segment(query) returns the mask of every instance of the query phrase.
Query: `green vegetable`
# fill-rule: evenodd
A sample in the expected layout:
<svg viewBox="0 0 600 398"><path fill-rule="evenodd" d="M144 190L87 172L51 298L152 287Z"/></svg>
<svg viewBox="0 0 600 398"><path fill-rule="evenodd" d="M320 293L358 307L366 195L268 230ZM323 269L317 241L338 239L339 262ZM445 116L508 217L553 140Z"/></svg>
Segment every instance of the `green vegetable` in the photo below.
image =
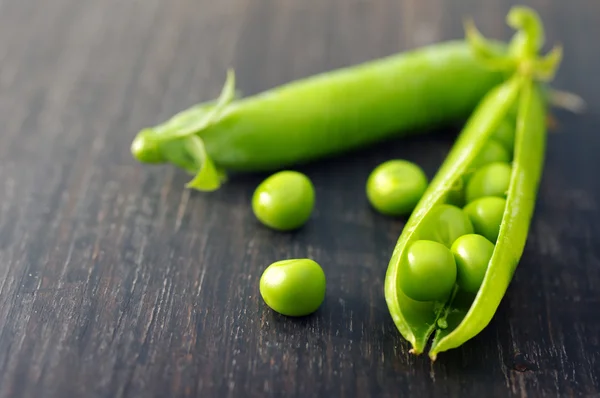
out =
<svg viewBox="0 0 600 398"><path fill-rule="evenodd" d="M319 264L310 259L290 259L276 262L267 267L260 278L260 294L267 305L276 312L288 316L306 316L316 311L324 301L326 290L326 279L323 270Z"/></svg>
<svg viewBox="0 0 600 398"><path fill-rule="evenodd" d="M224 183L228 171L244 172L280 170L301 163L361 148L385 139L428 131L433 126L464 120L486 91L504 79L505 72L489 70L481 65L464 41L451 41L421 48L357 65L328 72L286 84L246 98L235 97L235 75L230 71L220 97L215 101L198 104L175 115L161 124L141 130L132 141L131 150L133 157L143 163L171 163L196 176L187 187L203 191L214 191ZM492 47L495 54L506 53L506 45L498 43Z"/></svg>
<svg viewBox="0 0 600 398"><path fill-rule="evenodd" d="M508 190L512 172L509 164L497 162L488 164L475 172L467 184L466 191L466 200L469 203L480 197L489 196L506 197L507 191Z"/></svg>
<svg viewBox="0 0 600 398"><path fill-rule="evenodd" d="M311 216L315 202L315 193L313 184L307 176L295 171L281 171L266 178L256 189L252 198L252 209L257 219L267 226L277 230L286 231L296 229L304 225Z"/></svg>
<svg viewBox="0 0 600 398"><path fill-rule="evenodd" d="M465 181L468 180L468 176L464 176L459 178L452 188L450 189L446 195L445 203L455 206L459 207L463 207L465 204ZM466 173L467 175L470 173Z"/></svg>
<svg viewBox="0 0 600 398"><path fill-rule="evenodd" d="M454 257L448 248L442 244L434 241L424 240L418 240L411 244L401 264L403 277L399 281L402 291L410 298L417 301L426 301L447 299L452 290L457 278L457 267Z"/></svg>
<svg viewBox="0 0 600 398"><path fill-rule="evenodd" d="M469 293L477 293L482 283L490 260L494 250L494 244L481 235L473 234L469 234L459 237L450 248L456 262L457 270L457 283L460 288Z"/></svg>
<svg viewBox="0 0 600 398"><path fill-rule="evenodd" d="M515 129L515 125L511 121L509 116L500 125L493 134L492 138L503 145L508 152L512 158L513 150L514 152ZM511 159L505 160L507 163Z"/></svg>
<svg viewBox="0 0 600 398"><path fill-rule="evenodd" d="M374 169L367 180L366 189L367 196L369 201L374 208L381 213L386 215L397 216L405 215L411 212L427 188L428 180L423 170L417 165L411 162L397 159L384 162Z"/></svg>
<svg viewBox="0 0 600 398"><path fill-rule="evenodd" d="M459 208L455 206L447 204L441 204L432 208L423 221L418 234L419 239L423 239L435 241L444 245L449 249L457 238L463 235L473 233L473 227L467 215Z"/></svg>
<svg viewBox="0 0 600 398"><path fill-rule="evenodd" d="M422 353L429 339L433 336L428 356L434 361L440 352L461 346L475 336L488 325L505 293L523 253L536 200L544 159L546 135L546 106L543 84L551 80L561 60L561 49L557 47L544 57L537 54L543 44L543 29L536 12L526 7L514 7L509 11L507 22L518 31L510 42L508 55L499 56L491 51L487 40L482 37L472 23L467 24L467 39L478 59L492 70L512 71L510 77L487 93L471 115L447 157L409 218L398 240L391 257L385 279L385 295L390 314L402 336L409 341L415 354ZM415 241L422 239L426 228L428 234L434 226L428 221L431 212L436 212L464 178L465 173L472 169L474 161L504 121L510 119L508 113L514 106L518 107L515 124L515 144L511 163L508 186L502 194L506 199L498 236L480 288L472 294L457 284L448 299L417 302L408 297L403 290L406 269L404 259ZM477 194L467 192L467 202L481 196L476 174L495 164L489 164L477 170L469 182ZM478 251L479 258L472 257L469 262L485 263L483 253ZM464 283L470 291L475 278ZM454 241L455 252L463 239Z"/></svg>
<svg viewBox="0 0 600 398"><path fill-rule="evenodd" d="M465 206L464 211L469 217L474 227L475 233L482 235L495 244L497 240L506 205L506 200L499 197L483 197L478 199L477 199Z"/></svg>
<svg viewBox="0 0 600 398"><path fill-rule="evenodd" d="M504 162L508 163L511 158L510 153L505 149L503 145L494 139L490 139L484 146L479 154L471 166L471 167L476 168L486 165L490 163L499 162Z"/></svg>

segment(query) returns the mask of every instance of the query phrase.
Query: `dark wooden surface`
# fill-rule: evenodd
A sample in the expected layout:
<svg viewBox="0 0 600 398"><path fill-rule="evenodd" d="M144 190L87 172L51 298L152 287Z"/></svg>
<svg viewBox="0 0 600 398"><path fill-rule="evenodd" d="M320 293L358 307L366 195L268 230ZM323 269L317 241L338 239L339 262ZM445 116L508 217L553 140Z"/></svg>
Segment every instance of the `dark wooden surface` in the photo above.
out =
<svg viewBox="0 0 600 398"><path fill-rule="evenodd" d="M239 88L247 95L308 74L348 65L439 40L462 37L461 18L471 14L487 35L506 39L510 31L504 23L509 1L373 0L127 0L0 0L0 397L266 397L529 396L598 396L600 389L600 98L600 52L600 3L594 0L543 0L528 2L542 14L550 41L565 45L565 60L554 85L581 94L590 105L586 115L556 113L561 128L549 138L548 155L536 214L521 265L491 325L461 348L442 354L433 366L425 357L412 357L387 312L382 287L385 269L404 221L387 219L369 210L362 188L369 171L377 164L394 156L418 161L432 176L449 148L456 130L439 131L301 167L315 182L319 201L312 221L303 229L293 234L273 233L255 222L250 209L250 194L264 175L239 176L213 195L191 193L182 187L189 177L170 167L144 167L131 160L128 146L138 129L156 123L194 103L216 97L228 66L237 70ZM316 315L292 321L271 312L259 298L258 283L262 270L274 260L308 255L323 264L328 278L327 300Z"/></svg>

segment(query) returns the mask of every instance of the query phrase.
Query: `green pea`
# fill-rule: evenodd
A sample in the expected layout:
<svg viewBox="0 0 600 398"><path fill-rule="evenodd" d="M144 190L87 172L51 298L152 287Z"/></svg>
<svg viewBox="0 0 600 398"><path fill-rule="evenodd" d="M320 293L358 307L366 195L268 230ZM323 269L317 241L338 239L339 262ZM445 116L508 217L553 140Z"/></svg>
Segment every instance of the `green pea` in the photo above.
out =
<svg viewBox="0 0 600 398"><path fill-rule="evenodd" d="M511 157L509 152L504 147L501 143L493 139L491 139L485 143L481 151L473 162L471 166L473 168L479 168L487 164L498 162L509 162Z"/></svg>
<svg viewBox="0 0 600 398"><path fill-rule="evenodd" d="M514 119L512 124L509 120L504 120L494 133L492 138L501 143L508 152L512 155L514 151L515 132Z"/></svg>
<svg viewBox="0 0 600 398"><path fill-rule="evenodd" d="M299 228L307 222L313 210L315 201L315 193L313 184L308 177L301 173L294 171L282 171L272 175L263 181L256 189L253 195L252 202L253 211L258 220L267 226L277 230L291 230Z"/></svg>
<svg viewBox="0 0 600 398"><path fill-rule="evenodd" d="M465 203L465 178L460 178L448 192L445 199L445 203L459 207L463 207Z"/></svg>
<svg viewBox="0 0 600 398"><path fill-rule="evenodd" d="M518 117L518 113L519 109L518 104L513 104L508 110L507 114L506 115L506 119L510 124L515 125Z"/></svg>
<svg viewBox="0 0 600 398"><path fill-rule="evenodd" d="M366 188L367 197L372 206L379 212L386 215L395 216L405 215L411 212L414 208L427 188L428 180L423 170L417 165L405 160L391 160L381 164L372 171L367 181Z"/></svg>
<svg viewBox="0 0 600 398"><path fill-rule="evenodd" d="M475 172L467 184L466 191L466 201L469 203L481 197L490 196L506 197L510 182L511 174L511 166L506 163L496 162L484 166Z"/></svg>
<svg viewBox="0 0 600 398"><path fill-rule="evenodd" d="M455 241L451 248L452 253L456 262L457 270L457 283L461 289L471 293L476 293L479 289L483 281L490 260L494 250L494 244L481 235L472 234L462 236Z"/></svg>
<svg viewBox="0 0 600 398"><path fill-rule="evenodd" d="M482 235L487 239L495 243L497 240L506 204L506 200L502 198L490 196L477 199L465 206L464 211L469 217L473 225L475 233Z"/></svg>
<svg viewBox="0 0 600 398"><path fill-rule="evenodd" d="M423 221L419 229L419 239L423 239L438 242L449 248L457 238L465 234L473 233L473 227L467 215L458 207L444 203L433 208Z"/></svg>
<svg viewBox="0 0 600 398"><path fill-rule="evenodd" d="M472 163L466 172L463 176L463 179L466 185L477 170L487 164L498 162L504 162L508 163L511 159L511 155L500 142L490 138L484 145L481 151Z"/></svg>
<svg viewBox="0 0 600 398"><path fill-rule="evenodd" d="M326 289L326 279L323 270L319 264L310 259L290 259L275 262L267 267L260 278L260 294L267 305L276 312L288 316L306 316L316 311L324 301Z"/></svg>
<svg viewBox="0 0 600 398"><path fill-rule="evenodd" d="M401 273L402 277L399 281L401 290L410 298L417 301L424 301L443 300L447 298L456 282L457 274L457 269L454 257L448 248L442 244L437 242L426 240L417 240L409 248L405 257L401 265L402 268Z"/></svg>

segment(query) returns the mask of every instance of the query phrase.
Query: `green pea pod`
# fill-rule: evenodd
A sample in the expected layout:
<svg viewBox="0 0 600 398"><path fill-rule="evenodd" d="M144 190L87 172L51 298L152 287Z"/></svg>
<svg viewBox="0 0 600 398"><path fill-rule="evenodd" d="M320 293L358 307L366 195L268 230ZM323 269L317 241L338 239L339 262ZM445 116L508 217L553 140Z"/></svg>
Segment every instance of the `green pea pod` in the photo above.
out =
<svg viewBox="0 0 600 398"><path fill-rule="evenodd" d="M429 356L434 361L438 353L460 346L483 330L493 317L506 291L523 252L534 207L544 159L546 134L545 120L546 104L543 87L537 80L548 81L553 75L560 61L560 49L553 50L546 57L538 58L537 54L543 42L543 30L535 11L525 7L514 7L508 14L508 23L520 30L512 38L509 55L498 57L489 51L488 42L479 35L472 24L467 24L467 37L479 59L492 68L517 70L511 77L488 92L471 115L450 152L410 217L394 249L385 277L385 297L391 315L399 331L412 345L411 351L416 354L422 353L431 335L435 332ZM481 285L475 294L464 291L458 285L441 300L428 302L415 301L403 293L400 282L407 276L402 274L402 262L406 260L407 250L413 242L422 238L423 230L432 226L424 222L435 207L445 203L457 187L461 189L462 179L493 134L518 104L514 151L512 155L512 170L497 241Z"/></svg>
<svg viewBox="0 0 600 398"><path fill-rule="evenodd" d="M515 156L504 215L495 249L490 260L485 278L473 302L456 298L445 310L444 314L447 318L448 328L438 330L429 353L433 360L439 352L459 346L479 333L490 322L506 291L522 255L535 205L537 190L542 171L546 138L545 117L545 103L539 87L534 82L527 82L521 94L517 126Z"/></svg>
<svg viewBox="0 0 600 398"><path fill-rule="evenodd" d="M436 44L357 65L328 72L286 84L246 98L235 97L233 72L229 71L227 81L218 100L193 106L159 125L141 130L133 141L131 150L134 158L143 163L171 163L197 176L188 187L204 191L211 191L219 188L223 182L227 171L270 171L360 148L387 138L421 132L426 128L465 119L487 91L505 78L505 71L495 71L483 66L463 40ZM505 44L497 42L485 48L493 55L500 57L508 52Z"/></svg>

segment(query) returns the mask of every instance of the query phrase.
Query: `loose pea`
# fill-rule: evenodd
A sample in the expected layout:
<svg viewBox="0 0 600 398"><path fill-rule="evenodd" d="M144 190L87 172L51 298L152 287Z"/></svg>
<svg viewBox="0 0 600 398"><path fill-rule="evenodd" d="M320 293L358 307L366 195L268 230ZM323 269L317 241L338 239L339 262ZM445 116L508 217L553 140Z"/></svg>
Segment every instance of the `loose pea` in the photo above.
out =
<svg viewBox="0 0 600 398"><path fill-rule="evenodd" d="M266 268L260 279L260 294L267 305L275 311L287 316L303 316L308 315L316 311L324 301L326 289L326 279L323 270L319 264L310 259L289 259L273 263Z"/></svg>
<svg viewBox="0 0 600 398"><path fill-rule="evenodd" d="M491 242L495 243L498 237L499 232L506 204L506 200L502 198L490 196L491 197L483 197L473 201L464 207L464 211L469 217L473 225L475 233L482 235Z"/></svg>
<svg viewBox="0 0 600 398"><path fill-rule="evenodd" d="M494 250L494 244L481 235L473 234L468 234L462 236L455 241L451 248L452 253L456 262L457 270L457 283L461 289L471 293L476 293L479 289L483 281L490 260Z"/></svg>
<svg viewBox="0 0 600 398"><path fill-rule="evenodd" d="M385 162L376 167L371 173L367 181L366 188L367 197L372 206L379 212L386 215L395 216L405 215L411 212L414 208L427 188L428 180L423 170L417 165L409 161L396 159Z"/></svg>
<svg viewBox="0 0 600 398"><path fill-rule="evenodd" d="M272 175L263 181L256 189L253 195L252 202L253 211L258 220L267 226L279 230L291 230L299 228L307 222L314 208L315 198L314 186L308 177L301 173L294 171L282 171Z"/></svg>
<svg viewBox="0 0 600 398"><path fill-rule="evenodd" d="M419 231L419 239L431 240L442 244L449 248L457 238L465 234L473 233L473 227L467 215L459 208L455 206L447 204L443 204L433 208L423 221Z"/></svg>
<svg viewBox="0 0 600 398"><path fill-rule="evenodd" d="M496 162L484 166L475 172L467 184L466 191L466 201L469 203L480 197L489 196L506 197L509 186L511 175L511 166L506 163Z"/></svg>
<svg viewBox="0 0 600 398"><path fill-rule="evenodd" d="M444 300L450 293L456 281L457 275L457 270L455 260L449 249L441 243L427 240L417 240L409 248L407 252L406 257L402 263L402 277L399 281L401 290L410 298L417 301L421 301Z"/></svg>
<svg viewBox="0 0 600 398"><path fill-rule="evenodd" d="M493 139L491 139L485 143L481 151L474 161L471 166L473 168L479 168L487 164L498 162L510 162L510 154L501 143Z"/></svg>
<svg viewBox="0 0 600 398"><path fill-rule="evenodd" d="M512 155L514 151L515 127L509 120L504 120L498 128L493 135L493 139L501 143L508 152Z"/></svg>

